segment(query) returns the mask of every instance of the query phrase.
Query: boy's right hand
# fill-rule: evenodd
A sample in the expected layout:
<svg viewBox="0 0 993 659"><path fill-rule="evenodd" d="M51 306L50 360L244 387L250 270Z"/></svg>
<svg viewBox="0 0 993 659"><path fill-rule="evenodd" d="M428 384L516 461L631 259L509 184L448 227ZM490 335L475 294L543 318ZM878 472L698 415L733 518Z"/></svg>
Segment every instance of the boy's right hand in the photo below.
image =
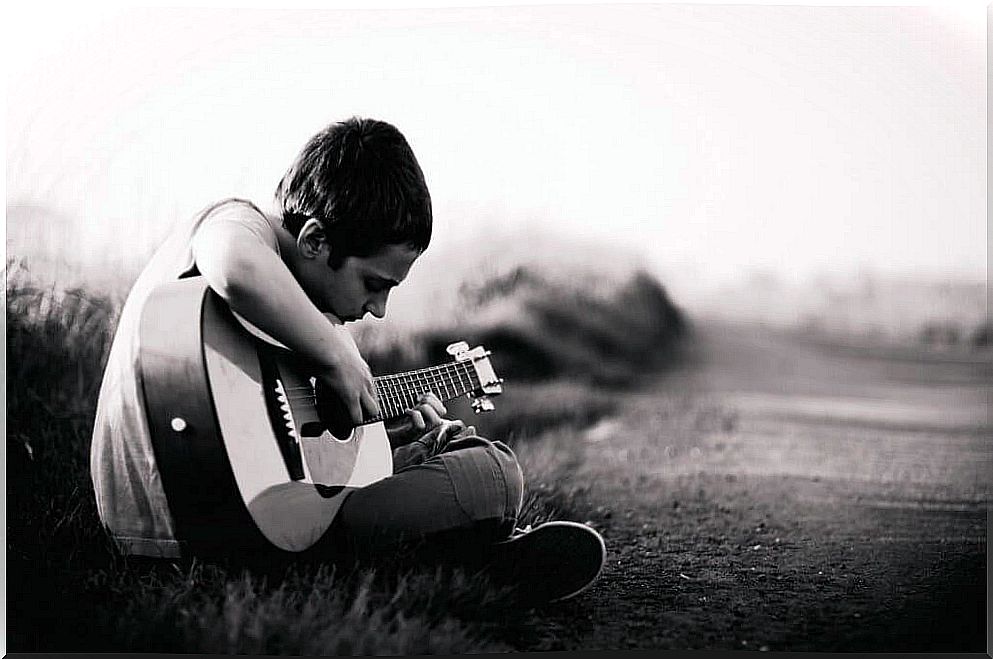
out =
<svg viewBox="0 0 993 659"><path fill-rule="evenodd" d="M362 357L350 336L346 334L343 340L338 341L339 349L333 351L334 357L331 364L327 364L316 376L338 400L346 411L353 426L358 425L367 419L378 417L380 413L374 380L368 365ZM336 332L347 332L342 328L336 328Z"/></svg>
<svg viewBox="0 0 993 659"><path fill-rule="evenodd" d="M373 378L352 337L341 321L318 309L279 254L280 235L292 237L248 202L230 204L216 214L204 220L195 233L191 243L195 263L210 286L232 309L249 323L299 356L307 369L312 369L329 398L334 400L334 419L352 426L379 415Z"/></svg>

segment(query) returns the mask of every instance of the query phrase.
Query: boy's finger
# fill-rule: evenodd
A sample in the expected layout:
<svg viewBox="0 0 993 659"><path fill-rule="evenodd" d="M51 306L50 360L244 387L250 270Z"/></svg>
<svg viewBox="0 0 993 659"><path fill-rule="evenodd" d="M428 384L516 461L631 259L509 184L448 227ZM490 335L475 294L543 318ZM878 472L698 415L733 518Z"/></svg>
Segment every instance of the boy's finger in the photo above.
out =
<svg viewBox="0 0 993 659"><path fill-rule="evenodd" d="M439 429L437 447L439 451L443 449L453 437L458 436L465 426L463 422L459 421L447 422Z"/></svg>
<svg viewBox="0 0 993 659"><path fill-rule="evenodd" d="M363 409L362 402L358 399L353 399L347 402L347 407L350 419L353 425L359 425L363 420Z"/></svg>
<svg viewBox="0 0 993 659"><path fill-rule="evenodd" d="M374 395L366 391L365 390L357 402L358 410L358 420L353 419L358 424L362 423L364 420L362 413L363 409L369 413L369 418L374 418L379 416L380 412L378 404Z"/></svg>
<svg viewBox="0 0 993 659"><path fill-rule="evenodd" d="M418 403L429 406L436 411L438 415L443 415L447 413L447 410L439 398L432 392L427 392L420 395L418 399Z"/></svg>
<svg viewBox="0 0 993 659"><path fill-rule="evenodd" d="M406 414L412 422L414 428L418 430L422 430L426 428L425 421L421 412L416 409L409 409Z"/></svg>
<svg viewBox="0 0 993 659"><path fill-rule="evenodd" d="M426 427L432 428L442 423L442 420L437 411L432 406L425 404L423 404L417 407L423 418Z"/></svg>

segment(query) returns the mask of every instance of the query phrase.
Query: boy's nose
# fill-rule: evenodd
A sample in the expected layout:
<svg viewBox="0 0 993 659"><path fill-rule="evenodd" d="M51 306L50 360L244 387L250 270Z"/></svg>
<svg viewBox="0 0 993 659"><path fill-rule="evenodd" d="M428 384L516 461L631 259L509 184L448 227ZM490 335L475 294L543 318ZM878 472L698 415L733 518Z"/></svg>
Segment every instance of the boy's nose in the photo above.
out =
<svg viewBox="0 0 993 659"><path fill-rule="evenodd" d="M381 319L385 317L386 304L386 300L370 300L365 306L365 311L377 318Z"/></svg>

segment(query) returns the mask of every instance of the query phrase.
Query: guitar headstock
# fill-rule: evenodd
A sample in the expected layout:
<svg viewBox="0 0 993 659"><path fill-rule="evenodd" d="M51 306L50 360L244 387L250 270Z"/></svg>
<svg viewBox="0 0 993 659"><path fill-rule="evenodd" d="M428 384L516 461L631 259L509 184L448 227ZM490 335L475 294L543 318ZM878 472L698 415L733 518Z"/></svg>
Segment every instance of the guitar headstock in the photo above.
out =
<svg viewBox="0 0 993 659"><path fill-rule="evenodd" d="M470 349L465 340L450 344L445 350L454 357L457 363L469 363L473 367L479 383L479 387L468 394L473 409L477 414L486 411L492 411L494 407L491 397L502 393L502 379L497 377L489 358L492 353L479 346Z"/></svg>

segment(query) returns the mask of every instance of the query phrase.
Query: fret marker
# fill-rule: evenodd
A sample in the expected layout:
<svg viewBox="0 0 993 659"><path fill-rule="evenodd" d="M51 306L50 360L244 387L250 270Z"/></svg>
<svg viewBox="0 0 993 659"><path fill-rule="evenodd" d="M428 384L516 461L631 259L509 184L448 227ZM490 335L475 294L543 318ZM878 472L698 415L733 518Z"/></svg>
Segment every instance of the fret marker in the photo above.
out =
<svg viewBox="0 0 993 659"><path fill-rule="evenodd" d="M187 427L187 423L183 418L179 417L174 417L170 423L172 429L176 432L183 432Z"/></svg>

